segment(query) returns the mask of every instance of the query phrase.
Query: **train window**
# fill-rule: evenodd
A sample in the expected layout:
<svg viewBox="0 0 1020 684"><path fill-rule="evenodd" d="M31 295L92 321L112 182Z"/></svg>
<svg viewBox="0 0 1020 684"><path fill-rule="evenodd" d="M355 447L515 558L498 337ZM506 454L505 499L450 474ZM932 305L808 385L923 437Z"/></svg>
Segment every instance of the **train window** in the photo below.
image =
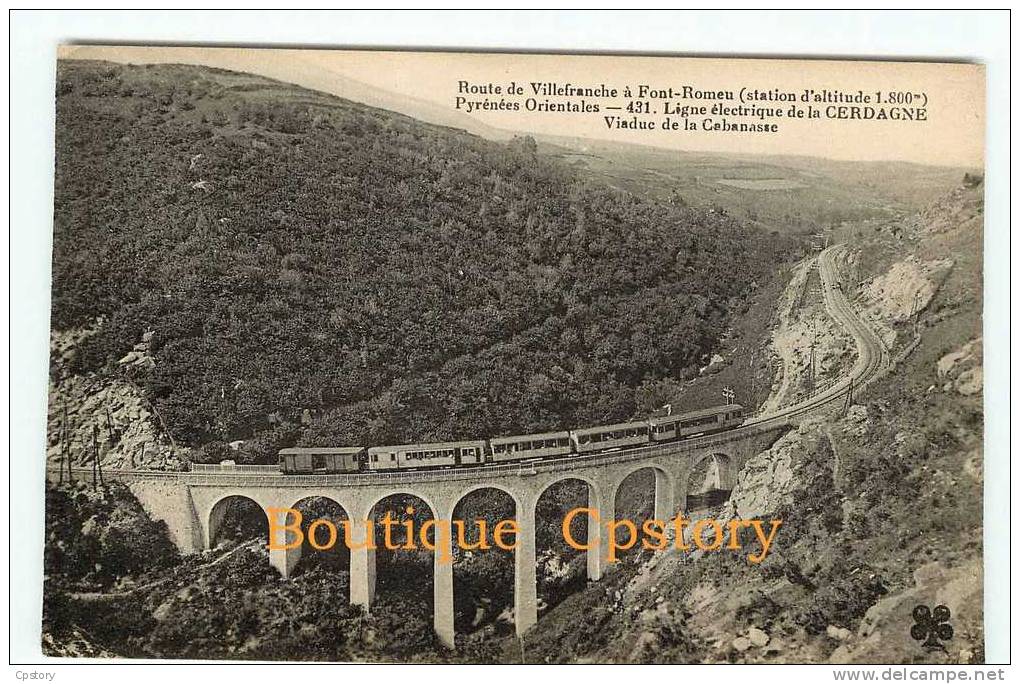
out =
<svg viewBox="0 0 1020 684"><path fill-rule="evenodd" d="M312 465L313 469L318 470L327 468L327 461L325 455L314 454L312 458Z"/></svg>

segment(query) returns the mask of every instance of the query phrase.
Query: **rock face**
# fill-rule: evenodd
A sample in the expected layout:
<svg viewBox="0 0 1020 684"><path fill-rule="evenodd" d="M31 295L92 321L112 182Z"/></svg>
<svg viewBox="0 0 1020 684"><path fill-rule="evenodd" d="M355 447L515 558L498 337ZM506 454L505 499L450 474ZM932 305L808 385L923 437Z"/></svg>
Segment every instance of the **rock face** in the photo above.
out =
<svg viewBox="0 0 1020 684"><path fill-rule="evenodd" d="M98 377L94 375L61 375L59 371L73 356L77 345L96 329L51 334L52 363L57 370L50 382L47 458L48 465L59 465L65 446L73 464L80 467L91 465L97 445L102 465L113 468L179 469L184 467L187 450L175 447L163 432L150 404L138 389L125 380ZM155 363L149 353L152 331L143 334L140 342L118 362L122 366L150 366Z"/></svg>
<svg viewBox="0 0 1020 684"><path fill-rule="evenodd" d="M943 260L924 262L911 255L905 260L896 263L884 274L874 278L864 291L864 296L870 300L876 311L889 321L900 321L908 319L911 315L927 307L946 273L953 265L952 260Z"/></svg>
<svg viewBox="0 0 1020 684"><path fill-rule="evenodd" d="M814 447L818 440L826 438L824 432L824 418L811 418L805 420L794 430L780 438L771 448L748 459L738 477L736 485L719 515L720 520L760 518L774 511L781 505L790 502L790 498L798 483L796 476L801 455Z"/></svg>
<svg viewBox="0 0 1020 684"><path fill-rule="evenodd" d="M943 282L954 266L954 262L950 259L923 261L913 255L893 264L885 273L873 278L863 290L859 298L860 307L887 345L891 347L897 339L896 324L907 322L927 308Z"/></svg>

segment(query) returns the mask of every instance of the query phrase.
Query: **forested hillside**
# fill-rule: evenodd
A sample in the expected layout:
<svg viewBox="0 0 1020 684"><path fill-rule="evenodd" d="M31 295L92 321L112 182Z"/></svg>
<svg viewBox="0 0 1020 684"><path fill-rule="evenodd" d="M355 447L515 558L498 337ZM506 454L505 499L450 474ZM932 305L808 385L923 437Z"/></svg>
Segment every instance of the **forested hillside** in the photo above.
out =
<svg viewBox="0 0 1020 684"><path fill-rule="evenodd" d="M284 444L381 443L481 436L608 422L654 408L660 381L693 375L711 354L733 316L745 311L753 291L791 252L791 243L746 227L725 214L655 201L583 180L570 165L539 154L530 138L502 144L260 77L188 65L134 66L64 61L58 67L53 325L59 331L102 325L84 341L70 371L127 374L146 394L179 444L206 445L201 455L214 460L223 441L248 440L241 459L269 459ZM144 337L154 364L118 364Z"/></svg>

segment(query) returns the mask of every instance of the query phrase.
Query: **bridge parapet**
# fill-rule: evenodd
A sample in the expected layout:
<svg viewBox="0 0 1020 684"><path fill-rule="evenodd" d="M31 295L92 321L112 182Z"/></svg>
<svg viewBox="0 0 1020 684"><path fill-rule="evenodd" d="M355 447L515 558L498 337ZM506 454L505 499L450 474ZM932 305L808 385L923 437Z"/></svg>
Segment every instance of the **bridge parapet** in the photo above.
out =
<svg viewBox="0 0 1020 684"><path fill-rule="evenodd" d="M542 473L553 473L594 468L663 457L668 458L745 441L783 429L789 425L787 421L773 420L705 437L614 452L585 455L578 455L532 463L499 464L459 469L373 472L363 473L311 475L283 475L274 465L238 466L223 466L216 464L194 464L191 471L124 470L104 471L104 478L129 482L152 480L173 481L192 486L277 487L348 487L414 484L436 482L528 477ZM74 468L77 480L88 480L93 476L90 468ZM59 473L51 468L47 475L54 481Z"/></svg>

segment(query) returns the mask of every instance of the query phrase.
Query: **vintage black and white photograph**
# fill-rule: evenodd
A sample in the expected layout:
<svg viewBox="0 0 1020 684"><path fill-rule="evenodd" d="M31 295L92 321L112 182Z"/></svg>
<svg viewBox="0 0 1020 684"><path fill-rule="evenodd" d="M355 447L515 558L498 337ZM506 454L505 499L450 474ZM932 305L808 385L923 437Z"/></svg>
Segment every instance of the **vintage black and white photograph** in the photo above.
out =
<svg viewBox="0 0 1020 684"><path fill-rule="evenodd" d="M983 529L983 404L984 67L969 63L693 58L659 56L64 45L57 54L50 350L45 490L42 653L60 658L419 663L798 663L985 664Z"/></svg>

